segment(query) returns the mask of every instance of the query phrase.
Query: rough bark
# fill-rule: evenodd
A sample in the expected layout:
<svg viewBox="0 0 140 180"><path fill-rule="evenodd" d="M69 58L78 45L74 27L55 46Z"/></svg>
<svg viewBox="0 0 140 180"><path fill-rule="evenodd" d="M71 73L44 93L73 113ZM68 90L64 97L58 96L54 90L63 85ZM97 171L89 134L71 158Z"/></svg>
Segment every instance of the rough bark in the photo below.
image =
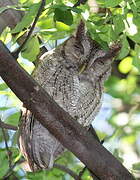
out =
<svg viewBox="0 0 140 180"><path fill-rule="evenodd" d="M8 9L6 10L2 13L0 15L0 34L4 29L4 28L8 27L7 26L12 28L16 26L16 25L21 19L23 15L24 14L20 11L17 11L13 9ZM0 0L0 7L6 7L8 5L13 5L17 4L18 0Z"/></svg>
<svg viewBox="0 0 140 180"><path fill-rule="evenodd" d="M27 72L25 72L11 55L7 48L6 48L2 42L0 42L0 74L3 79L7 84L19 98L26 106L30 110L31 110L40 123L50 131L64 146L72 152L98 177L103 180L121 180L119 179L128 180L134 179L133 177L121 163L96 140L93 138L92 134L86 131L82 128L80 124L73 120L73 118L55 103L47 93L46 91L39 86Z"/></svg>

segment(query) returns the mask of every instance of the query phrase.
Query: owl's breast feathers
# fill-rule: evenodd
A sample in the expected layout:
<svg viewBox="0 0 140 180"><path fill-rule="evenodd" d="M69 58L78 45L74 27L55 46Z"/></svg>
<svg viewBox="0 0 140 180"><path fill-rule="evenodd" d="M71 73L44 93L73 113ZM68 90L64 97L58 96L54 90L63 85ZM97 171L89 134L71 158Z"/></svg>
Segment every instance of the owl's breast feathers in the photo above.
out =
<svg viewBox="0 0 140 180"><path fill-rule="evenodd" d="M78 69L79 71L79 62L73 64L73 60L64 59L63 57L59 57L59 61L55 50L51 52L51 55L47 53L46 54L41 61L41 62L36 70L34 71L33 76L39 83L59 105L73 117L75 117L78 122L84 126L89 126L95 117L100 107L100 100L102 95L103 87L102 83L96 80L93 75L91 70L86 70L80 74L79 75Z"/></svg>

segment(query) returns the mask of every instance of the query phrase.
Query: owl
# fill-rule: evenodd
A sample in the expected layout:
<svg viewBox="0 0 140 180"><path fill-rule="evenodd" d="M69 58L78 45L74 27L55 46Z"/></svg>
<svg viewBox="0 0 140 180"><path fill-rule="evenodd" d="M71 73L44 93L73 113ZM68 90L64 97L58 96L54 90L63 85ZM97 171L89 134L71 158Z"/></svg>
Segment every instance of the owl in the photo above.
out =
<svg viewBox="0 0 140 180"><path fill-rule="evenodd" d="M89 34L85 31L85 25L83 21L81 21L77 29L76 34L67 39L65 42L54 49L50 51L45 53L41 58L36 68L33 73L33 77L48 93L54 100L57 104L67 112L87 130L92 122L99 111L101 106L103 90L104 83L107 79L111 72L111 67L112 59L116 54L118 52L119 48L114 51L115 53L111 56L107 56L107 52L101 48L99 44L90 38ZM31 171L36 171L41 169L45 169L52 168L55 160L63 153L65 149L61 143L44 127L40 123L34 116L30 111L25 108L22 114L22 118L20 126L19 137L19 146L21 151L26 159Z"/></svg>

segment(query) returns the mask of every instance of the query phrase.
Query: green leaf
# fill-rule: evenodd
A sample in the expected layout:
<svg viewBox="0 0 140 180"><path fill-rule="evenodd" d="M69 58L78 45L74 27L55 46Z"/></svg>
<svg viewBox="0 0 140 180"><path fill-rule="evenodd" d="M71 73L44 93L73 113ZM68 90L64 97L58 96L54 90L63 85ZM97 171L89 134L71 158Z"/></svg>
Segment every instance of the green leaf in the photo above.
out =
<svg viewBox="0 0 140 180"><path fill-rule="evenodd" d="M140 43L140 31L137 32L137 33L132 36L129 35L130 40L131 39L136 43Z"/></svg>
<svg viewBox="0 0 140 180"><path fill-rule="evenodd" d="M122 47L118 56L118 59L122 59L128 55L130 50L130 48L126 35L124 35L122 39Z"/></svg>
<svg viewBox="0 0 140 180"><path fill-rule="evenodd" d="M28 30L24 30L20 32L19 33L14 35L12 38L13 44L16 43L17 40L22 36L23 36L23 33L24 35L27 31Z"/></svg>
<svg viewBox="0 0 140 180"><path fill-rule="evenodd" d="M53 3L53 0L46 0L46 5L50 3Z"/></svg>
<svg viewBox="0 0 140 180"><path fill-rule="evenodd" d="M2 177L4 176L9 168L8 165L8 161L7 154L6 150L2 149L0 149L0 179L4 179Z"/></svg>
<svg viewBox="0 0 140 180"><path fill-rule="evenodd" d="M72 7L68 6L64 5L66 4L54 4L54 5L50 7L53 9L59 9L63 11L66 11L70 9Z"/></svg>
<svg viewBox="0 0 140 180"><path fill-rule="evenodd" d="M140 46L136 44L135 49L135 55L133 59L133 64L139 71L140 73Z"/></svg>
<svg viewBox="0 0 140 180"><path fill-rule="evenodd" d="M64 10L63 8L63 10L59 8L56 8L54 12L55 13L54 18L57 22L58 21L62 22L67 25L72 25L73 21L73 16L70 10Z"/></svg>
<svg viewBox="0 0 140 180"><path fill-rule="evenodd" d="M37 26L39 26L41 30L43 29L47 30L45 29L51 29L55 27L55 25L54 21L52 17L50 18L46 17L48 16L43 16L45 17L41 18L37 24Z"/></svg>
<svg viewBox="0 0 140 180"><path fill-rule="evenodd" d="M99 37L99 33L96 32L97 27L96 29L97 26L96 25L94 26L89 23L87 24L88 30L92 39L96 41L101 45L103 49L108 50L109 49L107 43L104 41Z"/></svg>
<svg viewBox="0 0 140 180"><path fill-rule="evenodd" d="M99 35L101 39L109 44L109 43L114 41L117 40L117 37L111 25L104 25L100 27L100 31L101 31L99 34Z"/></svg>
<svg viewBox="0 0 140 180"><path fill-rule="evenodd" d="M129 72L132 68L132 57L127 57L123 59L120 63L118 67L120 72L125 74Z"/></svg>
<svg viewBox="0 0 140 180"><path fill-rule="evenodd" d="M0 7L0 14L4 12L5 10L9 9L13 8L11 9L15 9L16 6L10 5L12 6L8 5L10 6Z"/></svg>
<svg viewBox="0 0 140 180"><path fill-rule="evenodd" d="M12 33L16 33L20 32L25 28L29 27L31 24L38 10L40 3L35 3L37 4L33 4L33 5L29 7L29 10L22 19L11 32Z"/></svg>
<svg viewBox="0 0 140 180"><path fill-rule="evenodd" d="M10 32L10 28L8 27L6 27L3 31L0 36L0 40L4 42L6 44L7 44L11 41L12 37L11 33Z"/></svg>
<svg viewBox="0 0 140 180"><path fill-rule="evenodd" d="M118 15L113 17L114 29L115 33L118 34L122 32L124 32L122 31L126 28L125 27L123 20L122 15Z"/></svg>
<svg viewBox="0 0 140 180"><path fill-rule="evenodd" d="M123 0L105 0L105 6L108 7L114 7L120 4Z"/></svg>
<svg viewBox="0 0 140 180"><path fill-rule="evenodd" d="M82 9L74 7L70 7L70 9L74 12L79 14L83 12Z"/></svg>
<svg viewBox="0 0 140 180"><path fill-rule="evenodd" d="M65 39L63 38L68 37L68 33L65 31L58 31L54 32L51 32L53 33L49 32L41 33L42 37L49 39L47 40L52 40Z"/></svg>
<svg viewBox="0 0 140 180"><path fill-rule="evenodd" d="M133 164L132 168L134 169L132 170L136 170L140 171L140 162Z"/></svg>
<svg viewBox="0 0 140 180"><path fill-rule="evenodd" d="M20 116L21 113L19 112L17 112L11 115L6 119L6 123L8 123L12 125L18 125L19 120Z"/></svg>
<svg viewBox="0 0 140 180"><path fill-rule="evenodd" d="M8 88L9 87L5 84L7 83L4 83L0 84L0 91L2 91Z"/></svg>
<svg viewBox="0 0 140 180"><path fill-rule="evenodd" d="M21 54L23 58L25 58L32 62L35 60L36 60L36 58L40 51L39 47L40 45L37 37L35 36L31 38L27 43L25 48Z"/></svg>
<svg viewBox="0 0 140 180"><path fill-rule="evenodd" d="M137 12L137 14L134 14L133 21L133 22L136 26L140 28L140 16Z"/></svg>
<svg viewBox="0 0 140 180"><path fill-rule="evenodd" d="M69 31L70 30L70 26L67 25L61 22L56 22L56 27L58 31Z"/></svg>
<svg viewBox="0 0 140 180"><path fill-rule="evenodd" d="M119 156L119 150L116 148L114 151L113 155L121 162L123 163L124 160L122 160L124 159Z"/></svg>
<svg viewBox="0 0 140 180"><path fill-rule="evenodd" d="M4 107L0 107L0 111L4 111L10 109L12 107L2 106Z"/></svg>

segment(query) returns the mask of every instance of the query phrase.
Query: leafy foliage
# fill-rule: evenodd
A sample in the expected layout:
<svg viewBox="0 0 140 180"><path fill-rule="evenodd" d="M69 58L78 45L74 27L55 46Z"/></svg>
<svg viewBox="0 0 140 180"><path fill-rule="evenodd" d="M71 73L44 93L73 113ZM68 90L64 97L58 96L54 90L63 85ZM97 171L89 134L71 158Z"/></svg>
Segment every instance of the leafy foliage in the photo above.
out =
<svg viewBox="0 0 140 180"><path fill-rule="evenodd" d="M103 118L99 128L98 118L93 122L100 138L105 140L104 144L127 168L133 172L136 177L140 178L140 164L139 160L140 150L140 144L139 140L140 132L140 80L140 13L140 0L96 0L101 10L97 13L93 13L90 2L73 8L74 0L46 0L46 5L37 25L32 37L28 41L21 53L18 59L19 63L29 72L33 71L34 65L31 63L36 60L40 54L40 48L45 45L50 48L52 48L60 42L61 42L72 34L76 28L81 18L86 22L87 28L92 38L96 40L104 49L108 49L110 44L120 41L122 45L121 51L115 61L113 62L112 75L106 83L105 88L106 91L109 95L109 100L111 105L109 114L105 121ZM11 49L16 46L22 36L26 35L34 19L40 4L40 0L19 0L17 7L0 7L0 13L9 8L20 8L25 14L19 24L13 29L6 28L1 35L0 39L8 45ZM1 79L0 88L0 118L5 122L17 126L19 117L19 108L21 107L21 103L4 82ZM30 179L57 179L72 179L69 175L57 169L35 173L25 173L19 165L14 168L14 174L21 179L23 178ZM78 175L83 166L71 153L67 152L57 162L64 165L75 171ZM0 173L0 179L4 176L8 169L8 163L7 153L2 132L0 128L0 164ZM13 132L5 130L7 142L10 148L13 153L12 158L13 164L20 156L17 149L17 143L11 143L14 138ZM91 179L89 172L85 171L82 178L86 180ZM105 122L107 125L103 126Z"/></svg>

